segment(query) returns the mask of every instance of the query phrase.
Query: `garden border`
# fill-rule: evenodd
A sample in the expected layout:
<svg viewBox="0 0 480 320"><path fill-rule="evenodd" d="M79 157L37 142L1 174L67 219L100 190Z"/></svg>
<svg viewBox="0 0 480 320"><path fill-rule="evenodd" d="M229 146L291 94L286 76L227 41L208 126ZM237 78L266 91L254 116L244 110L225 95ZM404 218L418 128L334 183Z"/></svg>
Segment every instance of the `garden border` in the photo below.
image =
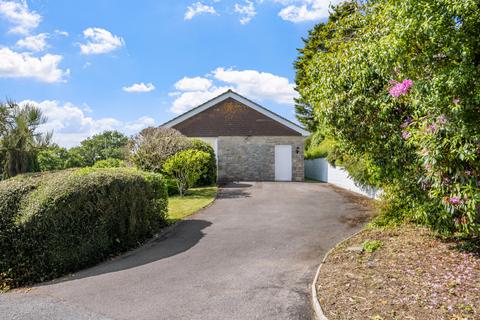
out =
<svg viewBox="0 0 480 320"><path fill-rule="evenodd" d="M322 261L317 269L315 276L311 285L312 306L314 310L316 320L329 320L324 313L319 301L318 297L318 293L316 287L319 277L321 269L324 264L331 253L342 244L365 230L365 226L362 229L358 231L344 239L339 242L326 253Z"/></svg>

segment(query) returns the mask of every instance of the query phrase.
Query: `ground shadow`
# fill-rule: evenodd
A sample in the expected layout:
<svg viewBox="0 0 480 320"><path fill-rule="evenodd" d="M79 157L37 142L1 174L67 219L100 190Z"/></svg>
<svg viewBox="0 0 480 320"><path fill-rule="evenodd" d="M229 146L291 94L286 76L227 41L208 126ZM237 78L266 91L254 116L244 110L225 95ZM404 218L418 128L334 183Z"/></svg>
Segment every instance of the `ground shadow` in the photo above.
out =
<svg viewBox="0 0 480 320"><path fill-rule="evenodd" d="M252 186L252 184L240 182L227 182L229 183L224 183L220 185L222 188L226 189L243 188L248 188Z"/></svg>
<svg viewBox="0 0 480 320"><path fill-rule="evenodd" d="M217 194L217 199L226 199L245 198L250 197L250 193L246 191L253 185L248 183L229 182L231 183L226 183L222 185Z"/></svg>
<svg viewBox="0 0 480 320"><path fill-rule="evenodd" d="M166 237L161 237L156 240L149 241L144 245L127 253L93 267L86 269L64 277L37 285L42 286L75 280L128 269L133 268L176 255L186 251L196 245L205 234L201 231L209 226L213 223L203 220L186 219L178 222L171 233Z"/></svg>

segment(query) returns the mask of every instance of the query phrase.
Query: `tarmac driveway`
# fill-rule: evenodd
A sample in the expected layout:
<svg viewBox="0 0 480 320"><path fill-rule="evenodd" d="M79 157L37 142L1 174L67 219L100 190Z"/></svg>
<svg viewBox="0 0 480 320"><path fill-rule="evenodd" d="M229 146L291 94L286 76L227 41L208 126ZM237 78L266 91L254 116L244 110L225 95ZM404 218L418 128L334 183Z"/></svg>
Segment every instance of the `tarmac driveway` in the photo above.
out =
<svg viewBox="0 0 480 320"><path fill-rule="evenodd" d="M357 231L368 215L368 210L349 193L337 190L326 184L308 183L235 183L221 189L215 203L182 223L165 239L152 242L124 256L51 283L36 287L27 292L23 290L0 295L0 314L3 319L177 319L312 319L309 292L309 287L317 267L326 251L343 238Z"/></svg>

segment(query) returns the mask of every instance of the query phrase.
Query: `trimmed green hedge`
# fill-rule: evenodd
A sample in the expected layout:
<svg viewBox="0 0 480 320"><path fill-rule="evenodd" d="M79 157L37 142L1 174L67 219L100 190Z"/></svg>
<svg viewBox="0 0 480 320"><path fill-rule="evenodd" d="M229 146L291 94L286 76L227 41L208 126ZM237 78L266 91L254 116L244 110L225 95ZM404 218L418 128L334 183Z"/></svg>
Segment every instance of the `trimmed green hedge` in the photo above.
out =
<svg viewBox="0 0 480 320"><path fill-rule="evenodd" d="M86 168L47 173L24 175L0 182L0 288L8 288L51 279L97 263L112 255L132 248L151 236L166 224L167 204L167 192L162 175L129 169L101 169Z"/></svg>

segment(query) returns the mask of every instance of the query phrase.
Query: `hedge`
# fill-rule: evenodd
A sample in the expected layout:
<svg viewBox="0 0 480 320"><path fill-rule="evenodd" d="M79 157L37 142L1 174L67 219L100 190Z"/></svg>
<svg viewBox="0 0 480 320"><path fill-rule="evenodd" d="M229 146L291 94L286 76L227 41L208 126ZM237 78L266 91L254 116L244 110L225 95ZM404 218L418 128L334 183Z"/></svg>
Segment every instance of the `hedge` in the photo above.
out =
<svg viewBox="0 0 480 320"><path fill-rule="evenodd" d="M86 168L47 173L23 175L0 182L0 290L50 279L96 264L110 256L136 246L144 240L150 237L166 223L167 205L167 191L161 175L129 169L101 169Z"/></svg>

